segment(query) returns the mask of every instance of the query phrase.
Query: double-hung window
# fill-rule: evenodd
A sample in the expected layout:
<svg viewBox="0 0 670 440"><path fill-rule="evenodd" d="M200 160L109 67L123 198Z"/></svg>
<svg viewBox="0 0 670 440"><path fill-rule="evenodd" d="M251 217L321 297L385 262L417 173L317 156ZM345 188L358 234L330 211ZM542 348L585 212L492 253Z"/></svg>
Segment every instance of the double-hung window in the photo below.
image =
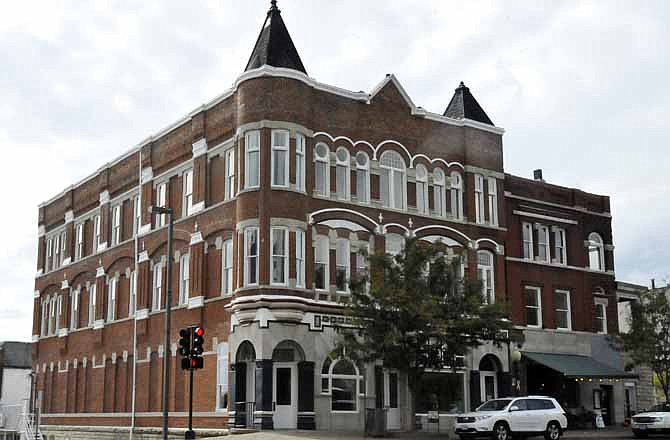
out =
<svg viewBox="0 0 670 440"><path fill-rule="evenodd" d="M79 290L72 289L70 294L71 298L70 303L71 301L70 309L71 307L70 326L71 330L75 330L78 328L79 312Z"/></svg>
<svg viewBox="0 0 670 440"><path fill-rule="evenodd" d="M485 213L484 204L484 177L479 174L474 174L475 190L475 217L476 223L480 224L484 223L484 217Z"/></svg>
<svg viewBox="0 0 670 440"><path fill-rule="evenodd" d="M84 223L80 223L76 225L76 237L75 256L75 260L80 260L84 255Z"/></svg>
<svg viewBox="0 0 670 440"><path fill-rule="evenodd" d="M322 143L318 143L315 147L314 152L315 176L315 194L326 197L330 195L329 185L330 153L328 146Z"/></svg>
<svg viewBox="0 0 670 440"><path fill-rule="evenodd" d="M603 271L605 267L604 262L604 248L603 241L601 237L598 233L591 233L588 238L589 264L589 268L592 270Z"/></svg>
<svg viewBox="0 0 670 440"><path fill-rule="evenodd" d="M305 189L305 136L301 134L296 134L296 151L295 164L296 168L295 185L297 190L302 191L306 190Z"/></svg>
<svg viewBox="0 0 670 440"><path fill-rule="evenodd" d="M156 202L157 206L162 207L166 207L167 193L167 182L163 182L157 186L156 194L157 196ZM167 219L167 214L157 214L157 227L161 227L166 225Z"/></svg>
<svg viewBox="0 0 670 440"><path fill-rule="evenodd" d="M356 196L359 203L369 203L370 199L370 164L368 155L363 151L357 153L356 158Z"/></svg>
<svg viewBox="0 0 670 440"><path fill-rule="evenodd" d="M463 184L461 175L457 171L453 171L450 175L451 186L450 190L451 206L451 214L453 218L459 220L463 218Z"/></svg>
<svg viewBox="0 0 670 440"><path fill-rule="evenodd" d="M603 300L597 299L595 301L595 328L597 333L602 334L608 334L607 323L607 302Z"/></svg>
<svg viewBox="0 0 670 440"><path fill-rule="evenodd" d="M54 248L53 265L52 263L53 269L57 269L60 265L61 246L60 245L60 235L58 234L57 233L54 239Z"/></svg>
<svg viewBox="0 0 670 440"><path fill-rule="evenodd" d="M382 156L380 162L380 193L382 202L384 206L396 209L404 209L406 197L406 185L405 162L399 153L395 151L386 151Z"/></svg>
<svg viewBox="0 0 670 440"><path fill-rule="evenodd" d="M538 235L538 257L540 261L546 262L550 262L550 246L549 239L550 241L549 228L545 225L539 224L537 225Z"/></svg>
<svg viewBox="0 0 670 440"><path fill-rule="evenodd" d="M128 315L129 317L135 316L137 300L137 272L133 270L130 274L129 284L130 283L129 290L129 294Z"/></svg>
<svg viewBox="0 0 670 440"><path fill-rule="evenodd" d="M217 352L217 387L216 410L224 410L228 408L228 368L229 348L227 342L218 343Z"/></svg>
<svg viewBox="0 0 670 440"><path fill-rule="evenodd" d="M529 260L534 260L533 235L533 229L532 224L527 222L523 222L522 225L523 250L523 258Z"/></svg>
<svg viewBox="0 0 670 440"><path fill-rule="evenodd" d="M497 226L498 224L498 214L497 191L497 182L495 177L489 177L487 180L488 188L487 186L488 194L489 218L489 224Z"/></svg>
<svg viewBox="0 0 670 440"><path fill-rule="evenodd" d="M442 217L446 215L445 190L445 175L442 169L438 168L433 171L434 208L435 214Z"/></svg>
<svg viewBox="0 0 670 440"><path fill-rule="evenodd" d="M571 314L570 291L564 290L556 290L554 295L555 315L555 319L556 329L565 330L571 330Z"/></svg>
<svg viewBox="0 0 670 440"><path fill-rule="evenodd" d="M96 307L97 296L96 293L96 284L94 283L90 285L89 290L88 314L88 326L91 327L93 326L95 321Z"/></svg>
<svg viewBox="0 0 670 440"><path fill-rule="evenodd" d="M427 180L428 176L427 171L425 166L421 164L416 166L416 203L417 211L421 214L428 214L429 207L428 200L428 185Z"/></svg>
<svg viewBox="0 0 670 440"><path fill-rule="evenodd" d="M271 228L271 256L272 260L271 277L271 283L277 285L286 285L288 277L288 230L284 228Z"/></svg>
<svg viewBox="0 0 670 440"><path fill-rule="evenodd" d="M343 147L339 147L336 151L336 192L338 200L349 200L350 192L350 158L348 150Z"/></svg>
<svg viewBox="0 0 670 440"><path fill-rule="evenodd" d="M133 208L133 235L136 235L139 231L141 221L140 200L139 196L135 196L132 200Z"/></svg>
<svg viewBox="0 0 670 440"><path fill-rule="evenodd" d="M121 239L121 205L116 205L112 207L111 218L112 216L112 232L111 241L112 246L119 244Z"/></svg>
<svg viewBox="0 0 670 440"><path fill-rule="evenodd" d="M50 305L49 319L48 330L48 334L52 336L55 332L56 312L57 298L58 297L54 296L51 298Z"/></svg>
<svg viewBox="0 0 670 440"><path fill-rule="evenodd" d="M183 190L183 203L182 216L186 217L192 214L193 202L193 168L188 170L184 171L182 178Z"/></svg>
<svg viewBox="0 0 670 440"><path fill-rule="evenodd" d="M253 227L245 229L245 241L244 258L244 285L246 286L258 284L258 228Z"/></svg>
<svg viewBox="0 0 670 440"><path fill-rule="evenodd" d="M305 232L301 230L297 230L295 234L296 240L296 286L301 288L305 287Z"/></svg>
<svg viewBox="0 0 670 440"><path fill-rule="evenodd" d="M66 246L67 243L66 240L66 231L62 231L60 235L60 243L61 247L60 260L59 265L62 265L65 254Z"/></svg>
<svg viewBox="0 0 670 440"><path fill-rule="evenodd" d="M350 243L348 239L344 238L338 238L336 242L336 285L337 291L341 293L348 292L348 282L350 275Z"/></svg>
<svg viewBox="0 0 670 440"><path fill-rule="evenodd" d="M186 254L180 256L180 274L179 278L180 282L179 287L179 305L184 305L188 303L189 295L190 265L190 254Z"/></svg>
<svg viewBox="0 0 670 440"><path fill-rule="evenodd" d="M57 296L56 308L55 329L55 333L57 334L60 329L60 325L62 320L62 314L63 310L62 309L63 298L62 294Z"/></svg>
<svg viewBox="0 0 670 440"><path fill-rule="evenodd" d="M487 304L491 304L495 303L494 267L494 258L492 252L484 250L477 251L478 264L477 268L478 274L478 278L482 284L483 296L484 302Z"/></svg>
<svg viewBox="0 0 670 440"><path fill-rule="evenodd" d="M111 322L115 320L116 306L116 298L117 282L117 278L114 277L109 279L108 283L107 316L107 322Z"/></svg>
<svg viewBox="0 0 670 440"><path fill-rule="evenodd" d="M222 295L231 295L233 291L233 243L231 239L230 239L223 242L222 249Z"/></svg>
<svg viewBox="0 0 670 440"><path fill-rule="evenodd" d="M541 328L542 324L541 290L539 287L531 286L524 286L526 319L526 325L529 327Z"/></svg>
<svg viewBox="0 0 670 440"><path fill-rule="evenodd" d="M152 310L157 311L161 309L162 291L162 263L156 263L153 268L153 279L152 302Z"/></svg>
<svg viewBox="0 0 670 440"><path fill-rule="evenodd" d="M233 147L226 152L225 157L226 177L225 200L232 200L235 196L235 165L236 167L235 158L235 151Z"/></svg>
<svg viewBox="0 0 670 440"><path fill-rule="evenodd" d="M272 142L271 149L272 153L271 160L272 164L271 181L273 187L288 187L289 175L289 132L285 130L272 130Z"/></svg>
<svg viewBox="0 0 670 440"><path fill-rule="evenodd" d="M41 325L40 336L44 337L47 336L47 326L49 310L49 302L48 298L42 302L41 317Z"/></svg>
<svg viewBox="0 0 670 440"><path fill-rule="evenodd" d="M53 261L53 241L50 237L46 242L46 257L45 268L45 272L47 272L51 270L53 266L52 259Z"/></svg>
<svg viewBox="0 0 670 440"><path fill-rule="evenodd" d="M315 285L315 289L320 290L329 290L329 249L330 247L329 238L325 236L319 236L316 241L315 252L315 263L314 267L315 271L315 275L314 279Z"/></svg>
<svg viewBox="0 0 670 440"><path fill-rule="evenodd" d="M566 238L566 233L565 229L561 228L554 228L554 254L556 263L563 264L567 264Z"/></svg>
<svg viewBox="0 0 670 440"><path fill-rule="evenodd" d="M248 132L245 137L245 188L257 188L259 185L260 163L259 159L260 141L260 132L256 130Z"/></svg>

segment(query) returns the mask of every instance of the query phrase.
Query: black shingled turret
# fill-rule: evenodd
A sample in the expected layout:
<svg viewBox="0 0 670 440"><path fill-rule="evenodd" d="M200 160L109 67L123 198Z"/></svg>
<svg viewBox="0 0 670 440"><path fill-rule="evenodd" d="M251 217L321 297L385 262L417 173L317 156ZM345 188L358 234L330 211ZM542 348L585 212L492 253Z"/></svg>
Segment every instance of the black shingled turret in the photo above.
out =
<svg viewBox="0 0 670 440"><path fill-rule="evenodd" d="M451 100L444 113L444 116L456 119L462 119L466 118L487 124L494 125L490 119L474 97L470 92L469 88L461 81L459 87L455 91L454 95Z"/></svg>
<svg viewBox="0 0 670 440"><path fill-rule="evenodd" d="M304 67L281 16L281 12L276 5L276 0L272 0L270 9L267 14L264 24L247 65L245 71L261 67L265 65L292 69L305 73L307 73Z"/></svg>

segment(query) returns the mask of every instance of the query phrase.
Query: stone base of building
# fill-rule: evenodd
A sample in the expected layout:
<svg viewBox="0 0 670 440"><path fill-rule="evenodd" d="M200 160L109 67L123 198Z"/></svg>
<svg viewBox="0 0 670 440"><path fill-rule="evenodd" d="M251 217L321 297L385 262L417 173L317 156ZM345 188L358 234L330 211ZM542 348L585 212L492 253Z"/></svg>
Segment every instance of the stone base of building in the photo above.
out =
<svg viewBox="0 0 670 440"><path fill-rule="evenodd" d="M127 440L129 437L129 428L125 427L83 426L70 426L44 425L39 428L44 438L50 440L88 440L92 439L101 440ZM133 440L158 440L162 438L162 430L159 428L135 428L133 435ZM197 438L224 436L228 435L230 431L223 429L195 429ZM172 440L183 440L186 429L178 428L170 428L168 438Z"/></svg>

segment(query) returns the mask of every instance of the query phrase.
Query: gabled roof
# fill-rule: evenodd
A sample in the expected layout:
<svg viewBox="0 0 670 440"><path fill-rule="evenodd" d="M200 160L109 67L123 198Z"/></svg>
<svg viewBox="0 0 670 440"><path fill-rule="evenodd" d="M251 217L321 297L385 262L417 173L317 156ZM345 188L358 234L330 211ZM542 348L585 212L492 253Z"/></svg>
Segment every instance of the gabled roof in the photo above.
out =
<svg viewBox="0 0 670 440"><path fill-rule="evenodd" d="M495 125L493 123L471 93L468 87L465 86L461 81L444 113L444 116L456 119L469 119L491 125Z"/></svg>
<svg viewBox="0 0 670 440"><path fill-rule="evenodd" d="M276 0L272 0L270 9L267 14L265 21L245 70L247 71L261 67L266 65L291 69L306 73L306 71L281 16L281 12L277 7Z"/></svg>
<svg viewBox="0 0 670 440"><path fill-rule="evenodd" d="M23 342L0 342L0 367L11 368L30 369L32 362L32 348L31 343Z"/></svg>

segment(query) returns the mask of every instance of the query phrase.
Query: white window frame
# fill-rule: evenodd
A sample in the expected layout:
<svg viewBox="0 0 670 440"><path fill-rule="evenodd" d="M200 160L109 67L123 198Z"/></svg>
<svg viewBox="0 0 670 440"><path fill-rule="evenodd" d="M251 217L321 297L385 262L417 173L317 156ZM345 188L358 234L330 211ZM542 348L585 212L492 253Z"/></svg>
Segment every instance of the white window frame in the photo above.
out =
<svg viewBox="0 0 670 440"><path fill-rule="evenodd" d="M330 148L324 143L320 142L315 145L314 150L314 194L324 197L330 197ZM323 188L320 189L318 185L319 177L318 179L320 166L324 168L324 174L323 178L324 182ZM325 149L326 153L324 157L318 155L317 151L322 145Z"/></svg>
<svg viewBox="0 0 670 440"><path fill-rule="evenodd" d="M48 238L46 241L46 249L45 268L45 272L47 272L51 270L53 266L53 243L52 238Z"/></svg>
<svg viewBox="0 0 670 440"><path fill-rule="evenodd" d="M600 324L596 331L599 334L608 334L607 310L608 304L607 299L595 298L594 303L596 307L597 313L595 317L596 321L600 321ZM602 318L599 314L602 309Z"/></svg>
<svg viewBox="0 0 670 440"><path fill-rule="evenodd" d="M121 239L121 205L117 204L112 207L111 212L111 221L112 225L111 232L111 244L112 246L120 244Z"/></svg>
<svg viewBox="0 0 670 440"><path fill-rule="evenodd" d="M429 213L428 188L428 173L426 168L423 164L418 164L415 168L415 175L416 197L416 208L419 213L424 215Z"/></svg>
<svg viewBox="0 0 670 440"><path fill-rule="evenodd" d="M188 304L189 297L190 293L190 254L186 253L180 256L179 277L179 304L180 306Z"/></svg>
<svg viewBox="0 0 670 440"><path fill-rule="evenodd" d="M588 237L588 269L596 271L605 271L604 250L604 242L601 235L595 232L591 232ZM598 267L594 267L594 263L591 255L593 251L598 251Z"/></svg>
<svg viewBox="0 0 670 440"><path fill-rule="evenodd" d="M350 152L344 147L341 146L336 149L335 155L336 161L336 196L338 200L346 201L350 200L350 180L351 176L350 171ZM340 151L347 156L343 159L340 158ZM339 180L343 178L343 183ZM344 187L340 186L344 185Z"/></svg>
<svg viewBox="0 0 670 440"><path fill-rule="evenodd" d="M224 165L226 170L225 191L225 200L230 200L234 198L236 194L235 191L235 169L236 165L235 160L235 149L231 148L225 152L225 163Z"/></svg>
<svg viewBox="0 0 670 440"><path fill-rule="evenodd" d="M523 258L527 260L534 260L533 230L533 225L529 222L522 222L522 239L523 247L522 245L523 254Z"/></svg>
<svg viewBox="0 0 670 440"><path fill-rule="evenodd" d="M571 331L572 329L571 299L571 294L569 290L561 289L556 289L554 294L564 294L566 298L567 309L559 309L556 301L554 301L554 308L555 314L562 313L567 313L567 327L559 327L557 318L555 321L556 329L559 330Z"/></svg>
<svg viewBox="0 0 670 440"><path fill-rule="evenodd" d="M350 265L351 265L350 258L351 247L349 239L340 237L336 241L336 287L336 291L339 293L349 293ZM340 289L337 285L337 275L340 271L344 267L345 282L344 289Z"/></svg>
<svg viewBox="0 0 670 440"><path fill-rule="evenodd" d="M389 255L394 257L402 253L405 247L406 240L402 235L394 233L386 233L385 248L385 253Z"/></svg>
<svg viewBox="0 0 670 440"><path fill-rule="evenodd" d="M289 157L290 135L289 130L271 130L271 187L276 188L289 188ZM284 153L284 162L283 166L284 170L284 182L275 182L276 175L275 174L275 166L281 151ZM276 142L275 135L285 135L286 144L282 145ZM281 162L279 165L281 168Z"/></svg>
<svg viewBox="0 0 670 440"><path fill-rule="evenodd" d="M385 201L383 196L381 197L383 205L388 208L399 210L405 210L407 205L407 166L404 159L401 154L394 150L389 150L382 154L379 161L380 171L380 195L384 193L384 186L383 181L384 174L386 174L387 184L386 190L388 199ZM384 158L390 156L396 156L403 165L401 169L391 165L384 164ZM401 190L401 198L400 203L398 203L396 191L396 186L400 186ZM395 181L400 178L400 182Z"/></svg>
<svg viewBox="0 0 670 440"><path fill-rule="evenodd" d="M452 171L450 174L450 187L451 209L451 214L454 219L461 220L464 218L463 211L463 179L461 174L457 171Z"/></svg>
<svg viewBox="0 0 670 440"><path fill-rule="evenodd" d="M524 309L526 322L526 326L530 328L542 328L542 303L541 288L536 286L524 286ZM537 306L529 306L526 297L526 290L531 290L535 292L535 296L537 301ZM537 324L527 324L527 317L528 309L534 309L537 317Z"/></svg>
<svg viewBox="0 0 670 440"><path fill-rule="evenodd" d="M305 232L302 230L296 230L295 234L296 240L296 287L303 288L305 287Z"/></svg>
<svg viewBox="0 0 670 440"><path fill-rule="evenodd" d="M42 337L46 337L48 333L48 328L49 310L50 312L49 305L49 298L47 295L46 300L42 301L41 320L41 325L40 334Z"/></svg>
<svg viewBox="0 0 670 440"><path fill-rule="evenodd" d="M485 224L484 186L484 179L483 175L479 174L474 174L474 186L475 218L475 222L479 224Z"/></svg>
<svg viewBox="0 0 670 440"><path fill-rule="evenodd" d="M315 241L314 264L314 271L315 275L314 280L315 290L320 291L329 291L330 289L329 271L330 263L330 242L329 237L322 235L318 235ZM324 284L322 288L316 286L316 267L323 264L324 268ZM319 254L319 250L320 246L325 246L326 255L324 260L322 262Z"/></svg>
<svg viewBox="0 0 670 440"><path fill-rule="evenodd" d="M538 261L549 262L551 261L550 241L550 237L549 226L542 224L535 224L535 228L537 229L538 239L538 254L535 259ZM544 256L542 255L544 252Z"/></svg>
<svg viewBox="0 0 670 440"><path fill-rule="evenodd" d="M128 312L128 316L131 317L135 316L136 311L137 297L137 272L133 270L130 274L129 283L129 295Z"/></svg>
<svg viewBox="0 0 670 440"><path fill-rule="evenodd" d="M477 271L478 277L482 284L482 291L484 302L487 304L493 304L496 302L495 293L495 255L490 250L479 250L477 253ZM480 254L482 255L486 254L490 259L491 264L487 265L481 264L479 258Z"/></svg>
<svg viewBox="0 0 670 440"><path fill-rule="evenodd" d="M157 311L161 310L162 292L162 277L163 279L162 270L163 265L160 261L153 266L153 272L152 295L152 303L151 305L152 311Z"/></svg>
<svg viewBox="0 0 670 440"><path fill-rule="evenodd" d="M563 228L553 227L554 237L554 247L555 263L563 265L567 265L567 247L566 238L567 240L566 230Z"/></svg>
<svg viewBox="0 0 670 440"><path fill-rule="evenodd" d="M370 160L368 154L360 150L356 155L355 159L356 165L356 196L359 203L370 204ZM363 164L359 161L359 157L362 158Z"/></svg>
<svg viewBox="0 0 670 440"><path fill-rule="evenodd" d="M93 327L95 321L96 307L97 297L96 290L97 284L93 283L89 287L88 291L89 291L88 317L88 326Z"/></svg>
<svg viewBox="0 0 670 440"><path fill-rule="evenodd" d="M140 198L138 194L132 198L133 210L133 234L134 236L138 234L141 224L141 217Z"/></svg>
<svg viewBox="0 0 670 440"><path fill-rule="evenodd" d="M249 189L258 188L260 185L260 131L256 130L246 132L245 137L245 189ZM255 170L256 181L252 182L250 178L251 172L250 158L252 154L255 154L256 159Z"/></svg>
<svg viewBox="0 0 670 440"><path fill-rule="evenodd" d="M270 231L270 274L270 281L271 285L284 286L288 286L288 262L289 258L288 253L289 244L288 242L289 238L288 229L284 227L272 227ZM283 281L275 280L274 275L274 258L281 259L283 268L282 269ZM283 249L279 250L281 253L275 253L274 244L275 238L278 234L283 236Z"/></svg>
<svg viewBox="0 0 670 440"><path fill-rule="evenodd" d="M107 305L107 322L113 322L116 318L116 312L117 290L117 281L118 281L116 277L112 277L108 280Z"/></svg>
<svg viewBox="0 0 670 440"><path fill-rule="evenodd" d="M63 296L61 295L57 295L56 300L56 307L55 328L55 334L58 334L60 327L62 316L63 309L62 311Z"/></svg>
<svg viewBox="0 0 670 440"><path fill-rule="evenodd" d="M79 313L79 289L71 289L70 294L71 298L70 305L70 310L71 314L70 319L70 329L75 331L78 327Z"/></svg>
<svg viewBox="0 0 670 440"><path fill-rule="evenodd" d="M362 380L358 366L351 359L345 358L339 358L333 360L330 366L328 376L328 392L332 397L333 383L332 385L333 379L338 379L351 380L355 381L356 386L355 393L355 410L333 410L331 401L330 411L331 413L350 414L356 414L360 412L360 394L361 392L360 387ZM335 374L333 373L335 365L343 360L351 363L354 367L355 375L349 375Z"/></svg>
<svg viewBox="0 0 670 440"><path fill-rule="evenodd" d="M75 260L77 261L83 258L84 252L84 223L78 223L75 228L76 243L75 248Z"/></svg>
<svg viewBox="0 0 670 440"><path fill-rule="evenodd" d="M488 197L489 213L489 222L491 225L498 226L498 213L497 190L497 181L495 177L488 177L487 182Z"/></svg>
<svg viewBox="0 0 670 440"><path fill-rule="evenodd" d="M167 182L163 182L158 184L156 188L156 206L162 207L166 207L167 201L166 203L167 197ZM156 221L157 227L162 227L166 225L167 221L167 214L157 214L157 218Z"/></svg>
<svg viewBox="0 0 670 440"><path fill-rule="evenodd" d="M230 403L230 397L228 394L228 382L229 360L229 347L228 342L220 342L217 347L217 377L216 410L219 411L226 411ZM221 400L222 393L226 395L226 405Z"/></svg>
<svg viewBox="0 0 670 440"><path fill-rule="evenodd" d="M189 169L184 171L182 175L182 189L183 187L182 196L182 217L187 217L192 214L193 204L193 180L194 174L193 167Z"/></svg>
<svg viewBox="0 0 670 440"><path fill-rule="evenodd" d="M306 161L305 157L306 147L306 140L304 135L297 133L296 136L296 154L295 163L296 167L295 186L298 191L305 191L305 165Z"/></svg>
<svg viewBox="0 0 670 440"><path fill-rule="evenodd" d="M434 207L435 215L442 217L446 217L445 181L446 177L444 171L440 168L436 168L433 172L433 189ZM426 196L426 201L428 198Z"/></svg>
<svg viewBox="0 0 670 440"><path fill-rule="evenodd" d="M256 227L250 227L245 229L244 234L244 286L256 286L259 282L259 253L258 251L260 243L259 236L259 229ZM253 256L249 253L251 240L249 239L253 234L256 239L256 252ZM250 264L251 259L255 259L254 282L251 281Z"/></svg>
<svg viewBox="0 0 670 440"><path fill-rule="evenodd" d="M233 284L233 258L234 260L233 242L232 238L224 241L221 248L222 264L222 295L227 296L232 295L234 287ZM228 251L230 248L230 254Z"/></svg>
<svg viewBox="0 0 670 440"><path fill-rule="evenodd" d="M49 317L47 334L49 335L53 335L54 333L55 325L56 305L57 299L55 295L54 295L49 302Z"/></svg>
<svg viewBox="0 0 670 440"><path fill-rule="evenodd" d="M55 234L54 239L54 251L52 263L52 267L54 270L59 268L60 266L61 254L60 238L60 234Z"/></svg>

